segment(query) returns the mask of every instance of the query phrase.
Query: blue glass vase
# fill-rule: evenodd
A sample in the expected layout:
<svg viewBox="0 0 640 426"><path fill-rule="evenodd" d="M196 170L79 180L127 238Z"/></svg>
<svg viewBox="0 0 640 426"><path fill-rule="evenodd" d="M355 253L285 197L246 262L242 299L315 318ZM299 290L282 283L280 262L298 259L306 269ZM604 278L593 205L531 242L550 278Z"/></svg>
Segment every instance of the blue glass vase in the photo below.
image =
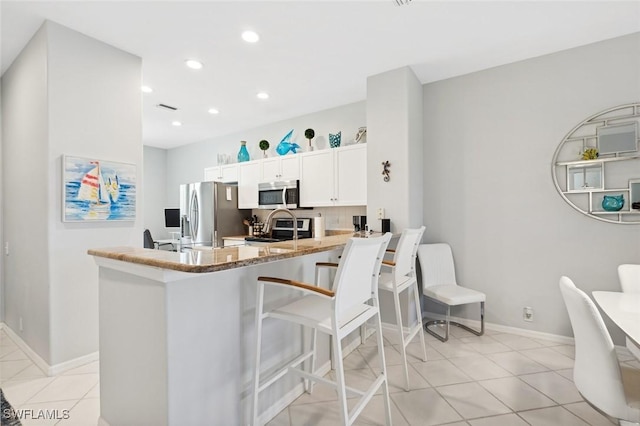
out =
<svg viewBox="0 0 640 426"><path fill-rule="evenodd" d="M245 162L250 160L249 152L248 151L246 147L246 141L241 141L241 145L237 158L238 162Z"/></svg>
<svg viewBox="0 0 640 426"><path fill-rule="evenodd" d="M605 211L618 211L622 209L624 205L624 199L623 194L619 194L621 195L611 196L605 195L602 202L602 206Z"/></svg>

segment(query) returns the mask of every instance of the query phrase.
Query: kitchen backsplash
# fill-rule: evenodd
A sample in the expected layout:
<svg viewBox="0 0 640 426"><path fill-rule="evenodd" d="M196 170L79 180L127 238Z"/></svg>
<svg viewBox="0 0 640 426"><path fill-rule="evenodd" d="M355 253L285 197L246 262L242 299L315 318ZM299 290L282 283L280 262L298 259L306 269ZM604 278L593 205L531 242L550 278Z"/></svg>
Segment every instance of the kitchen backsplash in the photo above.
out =
<svg viewBox="0 0 640 426"><path fill-rule="evenodd" d="M353 230L352 217L355 215L366 215L366 206L358 206L354 207L318 207L311 209L297 209L293 210L295 215L300 218L315 217L320 213L325 219L325 225L326 229L331 230L343 229L346 230ZM260 221L264 221L271 210L253 209L252 214L257 215Z"/></svg>

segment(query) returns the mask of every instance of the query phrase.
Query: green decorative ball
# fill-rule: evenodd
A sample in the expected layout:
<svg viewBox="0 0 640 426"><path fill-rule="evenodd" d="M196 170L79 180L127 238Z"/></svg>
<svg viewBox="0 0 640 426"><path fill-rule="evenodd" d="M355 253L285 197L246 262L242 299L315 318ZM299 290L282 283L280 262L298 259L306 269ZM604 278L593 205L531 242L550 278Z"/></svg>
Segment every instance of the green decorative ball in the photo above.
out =
<svg viewBox="0 0 640 426"><path fill-rule="evenodd" d="M310 139L311 139L315 136L315 132L313 129L309 128L310 129L306 129L304 134L305 138Z"/></svg>
<svg viewBox="0 0 640 426"><path fill-rule="evenodd" d="M269 142L266 140L261 140L259 143L259 148L264 151L266 151L270 146Z"/></svg>

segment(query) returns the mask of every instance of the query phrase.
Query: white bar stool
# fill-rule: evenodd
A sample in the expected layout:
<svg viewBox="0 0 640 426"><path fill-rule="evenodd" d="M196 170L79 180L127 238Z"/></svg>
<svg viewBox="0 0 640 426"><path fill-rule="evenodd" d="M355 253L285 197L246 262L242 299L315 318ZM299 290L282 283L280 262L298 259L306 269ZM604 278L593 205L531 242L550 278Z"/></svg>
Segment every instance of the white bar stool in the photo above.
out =
<svg viewBox="0 0 640 426"><path fill-rule="evenodd" d="M387 250L388 253L393 253L393 261L382 261L383 272L379 279L379 289L393 293L397 331L401 341L401 352L404 364L405 388L409 392L409 373L406 352L407 345L419 334L423 355L423 360L427 362L427 358L424 335L422 331L422 315L419 292L415 270L416 256L425 227L414 229L405 229L401 235L395 250ZM400 294L409 289L413 291L413 299L416 315L416 323L410 327L406 335L402 321L402 313L400 305Z"/></svg>
<svg viewBox="0 0 640 426"><path fill-rule="evenodd" d="M334 387L338 395L340 415L343 425L351 425L378 390L382 388L385 407L385 419L387 425L391 425L391 410L383 346L383 342L378 299L378 278L384 254L391 237L391 232L380 237L362 238L353 238L348 241L342 255L331 290L293 280L270 277L259 277L257 289L255 327L256 339L253 390L252 423L255 426L259 424L258 400L259 394L289 372L293 372L305 379L305 391L312 393L311 381L317 381ZM336 381L334 382L315 374L315 363L316 341L314 332L310 349L265 379L260 378L260 360L262 337L262 322L269 317L295 323L331 335L333 357L336 363ZM363 391L346 386L342 353L341 340L359 327L371 318L376 318L376 330L377 344L380 360L380 372L369 388ZM301 291L304 296L299 299L270 311L264 312L264 292L266 286L282 286ZM347 392L360 398L349 412L347 404ZM303 371L302 366L307 359L310 371Z"/></svg>

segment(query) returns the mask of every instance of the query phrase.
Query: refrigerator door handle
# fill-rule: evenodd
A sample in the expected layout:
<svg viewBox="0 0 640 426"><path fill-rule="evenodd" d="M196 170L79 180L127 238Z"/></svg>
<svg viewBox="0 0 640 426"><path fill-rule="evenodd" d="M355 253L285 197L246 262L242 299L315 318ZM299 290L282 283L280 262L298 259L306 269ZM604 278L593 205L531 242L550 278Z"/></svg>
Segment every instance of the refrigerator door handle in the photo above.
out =
<svg viewBox="0 0 640 426"><path fill-rule="evenodd" d="M198 204L199 202L196 191L193 191L192 193L190 209L190 228L192 240L197 237L198 233L199 223L198 224L199 211Z"/></svg>

